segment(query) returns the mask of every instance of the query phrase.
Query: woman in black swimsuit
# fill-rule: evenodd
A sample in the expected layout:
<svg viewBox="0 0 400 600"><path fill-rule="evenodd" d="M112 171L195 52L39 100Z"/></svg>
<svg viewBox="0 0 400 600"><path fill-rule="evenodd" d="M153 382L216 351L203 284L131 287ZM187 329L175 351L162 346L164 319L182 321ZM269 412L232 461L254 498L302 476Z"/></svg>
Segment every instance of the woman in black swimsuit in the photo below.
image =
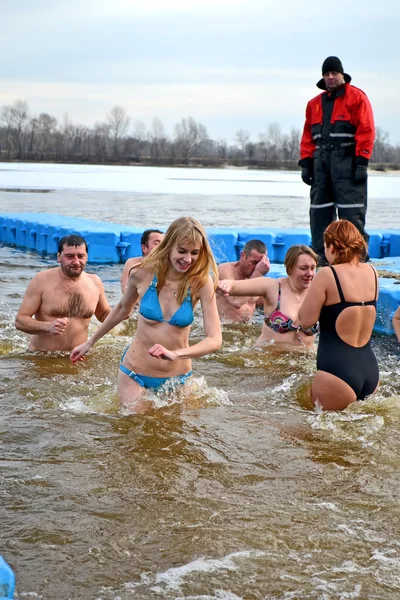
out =
<svg viewBox="0 0 400 600"><path fill-rule="evenodd" d="M330 224L324 233L325 253L331 266L320 269L313 281L299 312L299 322L302 328L307 328L318 319L320 324L320 337L317 355L317 372L313 382L311 395L314 405L319 405L324 410L342 410L356 400L362 400L376 390L379 382L378 365L370 344L370 340L376 316L376 305L378 293L378 279L376 271L371 265L361 262L367 253L367 246L363 238L355 226L346 220L339 220Z"/></svg>

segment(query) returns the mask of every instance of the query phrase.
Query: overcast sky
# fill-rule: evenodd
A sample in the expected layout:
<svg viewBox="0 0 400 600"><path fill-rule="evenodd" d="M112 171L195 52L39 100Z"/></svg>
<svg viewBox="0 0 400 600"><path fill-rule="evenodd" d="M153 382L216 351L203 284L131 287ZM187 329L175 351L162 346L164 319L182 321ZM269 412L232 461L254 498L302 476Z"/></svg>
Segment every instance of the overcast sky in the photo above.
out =
<svg viewBox="0 0 400 600"><path fill-rule="evenodd" d="M211 138L232 141L237 130L246 129L251 133L253 141L274 122L280 123L283 132L289 132L291 126L302 129L306 102L319 92L315 85L321 75L321 64L328 55L339 55L346 72L352 76L352 83L366 92L373 106L376 124L389 133L391 142L400 144L399 42L400 0L386 0L370 3L365 0L337 0L329 4L311 0L98 0L0 0L2 27L0 39L0 107L19 98L28 102L32 114L46 112L61 120L66 112L73 123L92 126L96 121L104 121L112 106L123 105L133 121L143 121L148 128L155 115L162 120L168 133L172 134L174 125L183 117L192 116L206 126Z"/></svg>

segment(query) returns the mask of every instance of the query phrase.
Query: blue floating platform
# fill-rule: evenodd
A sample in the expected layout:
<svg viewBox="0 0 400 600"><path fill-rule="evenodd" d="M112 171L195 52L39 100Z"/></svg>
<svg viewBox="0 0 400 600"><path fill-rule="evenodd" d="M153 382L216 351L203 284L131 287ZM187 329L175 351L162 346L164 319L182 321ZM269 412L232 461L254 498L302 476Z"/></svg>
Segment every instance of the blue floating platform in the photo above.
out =
<svg viewBox="0 0 400 600"><path fill-rule="evenodd" d="M6 562L0 554L0 600L6 600L14 598L15 580L15 576L10 566Z"/></svg>
<svg viewBox="0 0 400 600"><path fill-rule="evenodd" d="M144 228L135 226L131 227L115 223L91 220L46 213L0 213L0 240L3 244L51 255L57 253L58 242L61 237L72 233L82 235L88 242L90 263L107 263L124 262L129 258L141 255L140 239ZM282 263L289 247L295 244L310 245L311 240L309 229L298 229L260 228L245 229L237 228L206 228L217 263L238 260L245 243L251 239L259 239L267 245L270 261L274 263ZM377 259L400 256L400 230L389 229L385 231L370 230L370 258Z"/></svg>
<svg viewBox="0 0 400 600"><path fill-rule="evenodd" d="M0 242L7 245L40 253L42 255L56 255L59 241L64 235L77 234L85 238L88 244L88 262L94 264L123 263L129 258L141 255L140 239L143 231L141 227L77 218L54 214L28 212L24 213L0 213ZM269 276L277 277L285 274L282 263L289 247L295 244L311 245L310 231L305 229L254 228L248 229L237 228L205 228L217 263L238 260L245 244L251 239L259 239L266 244L272 267ZM369 254L380 274L380 297L378 303L378 313L375 330L380 333L393 333L391 320L394 312L400 304L400 230L390 229L384 231L370 230Z"/></svg>

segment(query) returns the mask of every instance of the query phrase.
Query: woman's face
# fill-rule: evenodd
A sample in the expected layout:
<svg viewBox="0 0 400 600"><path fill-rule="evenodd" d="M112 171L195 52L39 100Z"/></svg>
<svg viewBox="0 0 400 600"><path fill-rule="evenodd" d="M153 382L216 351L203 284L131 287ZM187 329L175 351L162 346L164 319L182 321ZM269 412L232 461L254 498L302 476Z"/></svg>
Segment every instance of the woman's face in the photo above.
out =
<svg viewBox="0 0 400 600"><path fill-rule="evenodd" d="M298 258L295 266L290 276L291 280L299 287L308 288L311 282L314 277L316 269L316 263L314 259L307 254L300 254Z"/></svg>
<svg viewBox="0 0 400 600"><path fill-rule="evenodd" d="M174 270L181 274L183 274L187 272L193 264L197 262L200 253L201 247L200 243L194 245L190 245L186 242L181 242L173 246L169 254L169 261Z"/></svg>

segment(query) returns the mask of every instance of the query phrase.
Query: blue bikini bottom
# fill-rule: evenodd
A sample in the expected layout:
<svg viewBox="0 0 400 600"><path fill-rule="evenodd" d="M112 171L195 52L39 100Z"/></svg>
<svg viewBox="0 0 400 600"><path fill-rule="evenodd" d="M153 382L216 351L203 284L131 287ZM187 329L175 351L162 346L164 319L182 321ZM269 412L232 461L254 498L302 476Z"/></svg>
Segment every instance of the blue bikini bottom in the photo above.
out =
<svg viewBox="0 0 400 600"><path fill-rule="evenodd" d="M169 381L172 383L185 384L186 380L192 375L192 370L185 374L165 378L149 377L144 375L140 375L130 370L123 365L122 366L122 362L128 349L126 348L121 358L119 369L129 377L133 380L137 382L141 387L148 389L157 389L164 385L165 383Z"/></svg>

